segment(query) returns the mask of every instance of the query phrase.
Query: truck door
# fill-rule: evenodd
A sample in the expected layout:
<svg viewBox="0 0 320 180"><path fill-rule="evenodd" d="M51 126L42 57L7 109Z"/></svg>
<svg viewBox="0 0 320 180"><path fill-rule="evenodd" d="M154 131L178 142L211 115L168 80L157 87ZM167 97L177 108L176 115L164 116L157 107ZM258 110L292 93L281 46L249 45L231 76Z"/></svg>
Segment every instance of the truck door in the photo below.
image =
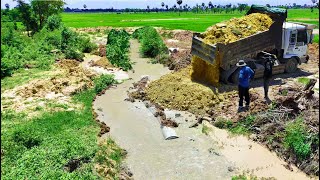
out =
<svg viewBox="0 0 320 180"><path fill-rule="evenodd" d="M308 39L307 35L307 31L305 29L303 30L298 30L297 33L297 39L294 50L295 51L294 54L297 54L299 58L301 58L305 56L306 56L307 52Z"/></svg>
<svg viewBox="0 0 320 180"><path fill-rule="evenodd" d="M286 55L287 54L295 54L295 50L294 50L296 45L297 39L297 30L293 30L290 32L289 41L289 45L287 51Z"/></svg>

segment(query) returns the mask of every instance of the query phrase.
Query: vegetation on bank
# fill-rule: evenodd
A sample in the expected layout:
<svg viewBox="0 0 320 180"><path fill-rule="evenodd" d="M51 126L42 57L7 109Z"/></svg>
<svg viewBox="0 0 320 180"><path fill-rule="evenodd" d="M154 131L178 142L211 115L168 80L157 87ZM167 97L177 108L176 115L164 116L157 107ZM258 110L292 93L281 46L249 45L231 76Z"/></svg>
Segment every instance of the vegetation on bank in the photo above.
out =
<svg viewBox="0 0 320 180"><path fill-rule="evenodd" d="M126 71L132 69L132 65L128 56L128 55L130 44L129 42L130 36L125 30L118 30L112 29L108 34L107 44L106 49L106 55L111 64L117 67L120 67Z"/></svg>
<svg viewBox="0 0 320 180"><path fill-rule="evenodd" d="M157 60L152 62L157 62L164 63L168 59L167 54L168 50L161 37L154 27L146 26L133 31L135 32L131 35L135 38L139 40L140 44L140 52L143 57L144 57L155 58L153 59Z"/></svg>
<svg viewBox="0 0 320 180"><path fill-rule="evenodd" d="M58 16L54 15L48 18L47 22L39 32L35 32L33 36L29 37L22 31L14 29L13 23L9 22L5 23L1 22L1 78L12 75L17 70L21 68L33 68L48 69L56 60L65 58L70 59L82 60L84 56L83 53L87 53L92 51L98 47L90 42L89 38L84 37L66 27L61 22L61 20Z"/></svg>
<svg viewBox="0 0 320 180"><path fill-rule="evenodd" d="M11 110L1 112L2 117L1 123L2 129L1 142L1 163L2 167L1 174L4 179L31 179L36 177L43 179L58 179L62 178L73 179L97 179L98 177L93 167L97 163L101 165L108 162L101 161L101 157L95 155L102 149L97 143L97 135L100 129L97 123L93 120L92 107L92 102L98 91L115 82L112 75L103 75L95 79L95 88L81 92L73 96L74 103L84 105L80 111L73 110L67 111L68 107L61 107L66 110L57 112L43 112L42 116L34 119L26 120L26 114L22 113L17 113ZM106 155L105 159L111 159L116 162L117 171L119 171L120 160L122 159L121 149L114 144L113 146L114 152ZM76 168L70 172L71 164L78 161L79 163ZM109 145L113 140L108 140Z"/></svg>

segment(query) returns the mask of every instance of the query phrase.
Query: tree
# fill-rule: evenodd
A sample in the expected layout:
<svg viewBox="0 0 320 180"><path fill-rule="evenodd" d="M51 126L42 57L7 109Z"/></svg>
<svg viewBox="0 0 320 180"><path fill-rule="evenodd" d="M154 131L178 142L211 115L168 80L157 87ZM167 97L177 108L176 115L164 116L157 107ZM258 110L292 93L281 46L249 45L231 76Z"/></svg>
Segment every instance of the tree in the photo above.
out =
<svg viewBox="0 0 320 180"><path fill-rule="evenodd" d="M313 6L311 8L311 12L313 12L313 7L316 5L314 5L316 2L316 0L311 0L313 4Z"/></svg>
<svg viewBox="0 0 320 180"><path fill-rule="evenodd" d="M147 11L150 12L150 8L148 4L147 9Z"/></svg>
<svg viewBox="0 0 320 180"><path fill-rule="evenodd" d="M7 2L5 5L5 6L8 11L10 7L10 6Z"/></svg>
<svg viewBox="0 0 320 180"><path fill-rule="evenodd" d="M182 1L183 0L177 0L177 4L179 5L179 15L180 17L180 12Z"/></svg>
<svg viewBox="0 0 320 180"><path fill-rule="evenodd" d="M31 7L37 20L38 25L39 23L39 28L40 30L43 26L45 22L48 17L54 14L58 14L63 11L63 7L65 4L66 3L62 0L45 0L47 1L39 0L31 0Z"/></svg>
<svg viewBox="0 0 320 180"><path fill-rule="evenodd" d="M238 4L238 8L240 12L241 12L245 10L247 6L247 4Z"/></svg>
<svg viewBox="0 0 320 180"><path fill-rule="evenodd" d="M162 8L164 8L165 4L163 1L161 4Z"/></svg>
<svg viewBox="0 0 320 180"><path fill-rule="evenodd" d="M166 5L166 8L168 12L168 5Z"/></svg>
<svg viewBox="0 0 320 180"><path fill-rule="evenodd" d="M209 1L208 6L212 12L213 5L211 1Z"/></svg>
<svg viewBox="0 0 320 180"><path fill-rule="evenodd" d="M83 6L84 9L87 9L87 5L85 3Z"/></svg>
<svg viewBox="0 0 320 180"><path fill-rule="evenodd" d="M205 9L205 3L202 3L201 5L202 7L203 12Z"/></svg>
<svg viewBox="0 0 320 180"><path fill-rule="evenodd" d="M23 0L17 0L17 7L19 11L23 25L25 26L28 33L28 36L30 36L29 31L33 31L32 32L33 35L39 28L36 19L32 14L32 10L30 5L25 3Z"/></svg>

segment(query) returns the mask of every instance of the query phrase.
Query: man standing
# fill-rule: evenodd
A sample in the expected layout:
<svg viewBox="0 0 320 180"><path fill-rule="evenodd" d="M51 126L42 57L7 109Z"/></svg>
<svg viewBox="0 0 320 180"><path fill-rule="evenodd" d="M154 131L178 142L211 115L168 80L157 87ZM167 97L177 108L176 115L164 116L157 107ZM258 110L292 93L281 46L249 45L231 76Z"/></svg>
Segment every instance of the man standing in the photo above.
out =
<svg viewBox="0 0 320 180"><path fill-rule="evenodd" d="M271 102L270 101L269 96L268 98L268 94L269 84L272 77L272 70L273 66L275 63L274 59L270 56L268 56L263 58L264 60L264 74L263 78L264 82L264 97L267 103Z"/></svg>
<svg viewBox="0 0 320 180"><path fill-rule="evenodd" d="M240 61L236 64L239 68L240 66L239 77L238 91L239 93L239 105L238 112L242 111L243 110L248 110L249 108L250 101L249 92L249 84L254 75L254 71L249 67L247 65L244 61L245 60L238 60ZM246 105L246 106L244 109L243 104L243 97L245 97Z"/></svg>

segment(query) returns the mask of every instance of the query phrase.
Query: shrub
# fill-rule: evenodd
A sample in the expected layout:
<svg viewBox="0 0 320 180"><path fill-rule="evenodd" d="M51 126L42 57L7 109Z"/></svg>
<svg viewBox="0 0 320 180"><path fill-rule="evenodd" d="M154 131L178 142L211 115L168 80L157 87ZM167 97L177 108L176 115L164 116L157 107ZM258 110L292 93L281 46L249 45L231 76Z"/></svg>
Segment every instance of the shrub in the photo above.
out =
<svg viewBox="0 0 320 180"><path fill-rule="evenodd" d="M104 74L94 79L95 88L94 88L96 93L100 93L101 92L110 85L116 82L114 78L114 75L110 75L108 74L106 75Z"/></svg>
<svg viewBox="0 0 320 180"><path fill-rule="evenodd" d="M301 118L298 118L293 122L288 123L285 129L285 137L284 139L285 147L292 149L293 151L300 160L303 159L307 158L311 153L311 144L308 140L306 128Z"/></svg>
<svg viewBox="0 0 320 180"><path fill-rule="evenodd" d="M81 51L81 52L85 53L89 53L97 49L98 48L96 44L92 43L91 43L89 38L81 37L80 39L80 43L79 43Z"/></svg>
<svg viewBox="0 0 320 180"><path fill-rule="evenodd" d="M112 65L123 68L125 70L126 70L132 69L132 64L131 64L128 56L127 53L129 50L129 45L130 47L129 40L130 36L129 35L126 31L122 30L119 31L112 29L108 35L108 38L106 50L106 55L108 59L111 63Z"/></svg>
<svg viewBox="0 0 320 180"><path fill-rule="evenodd" d="M76 48L71 47L69 48L68 48L64 50L65 58L70 59L75 59L81 61L82 61L84 56L83 53L80 52L75 49Z"/></svg>
<svg viewBox="0 0 320 180"><path fill-rule="evenodd" d="M51 31L56 30L54 29L59 29L61 25L62 20L61 19L58 15L51 15L53 16L49 16L46 22L45 28Z"/></svg>
<svg viewBox="0 0 320 180"><path fill-rule="evenodd" d="M147 26L136 30L133 34L132 36L135 38L137 38L141 44L140 51L142 55L141 56L154 58L162 54L166 54L167 50L167 48L165 44L163 42L161 37L158 33L155 28ZM162 62L165 62L163 59Z"/></svg>
<svg viewBox="0 0 320 180"><path fill-rule="evenodd" d="M2 58L1 59L1 78L3 78L7 76L11 76L15 70L19 69L19 68L23 67L23 56L22 54L17 48L13 47L4 47L4 49L3 49L5 52Z"/></svg>

